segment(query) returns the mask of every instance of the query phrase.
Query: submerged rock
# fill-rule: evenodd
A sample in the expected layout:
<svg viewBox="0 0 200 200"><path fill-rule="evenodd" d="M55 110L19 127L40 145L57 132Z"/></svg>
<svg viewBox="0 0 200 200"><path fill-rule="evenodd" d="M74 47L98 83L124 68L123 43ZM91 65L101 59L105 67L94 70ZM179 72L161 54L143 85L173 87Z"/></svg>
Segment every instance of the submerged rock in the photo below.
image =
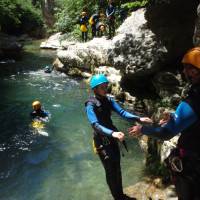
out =
<svg viewBox="0 0 200 200"><path fill-rule="evenodd" d="M178 200L177 195L176 197L175 189L173 185L167 186L167 187L162 185L161 180L160 178L150 179L152 178L145 178L145 179L132 186L125 188L125 193L132 197L134 197L139 200Z"/></svg>

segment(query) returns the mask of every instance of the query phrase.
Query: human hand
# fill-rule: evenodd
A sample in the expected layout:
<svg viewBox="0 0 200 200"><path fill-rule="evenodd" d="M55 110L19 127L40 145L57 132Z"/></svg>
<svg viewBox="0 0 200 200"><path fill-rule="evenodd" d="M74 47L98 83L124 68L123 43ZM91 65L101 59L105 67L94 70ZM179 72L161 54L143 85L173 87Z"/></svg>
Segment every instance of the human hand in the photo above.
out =
<svg viewBox="0 0 200 200"><path fill-rule="evenodd" d="M146 117L141 117L140 120L140 122L150 123L154 123L153 122L150 118Z"/></svg>
<svg viewBox="0 0 200 200"><path fill-rule="evenodd" d="M164 111L162 115L162 119L159 121L159 125L161 125L161 126L167 123L170 119L170 115L171 113L167 111Z"/></svg>
<svg viewBox="0 0 200 200"><path fill-rule="evenodd" d="M142 126L138 125L137 126L133 126L128 129L129 135L133 137L137 137L141 135L142 135L141 130Z"/></svg>
<svg viewBox="0 0 200 200"><path fill-rule="evenodd" d="M124 139L124 133L122 132L113 132L112 135L113 137L119 139L119 140L121 143Z"/></svg>

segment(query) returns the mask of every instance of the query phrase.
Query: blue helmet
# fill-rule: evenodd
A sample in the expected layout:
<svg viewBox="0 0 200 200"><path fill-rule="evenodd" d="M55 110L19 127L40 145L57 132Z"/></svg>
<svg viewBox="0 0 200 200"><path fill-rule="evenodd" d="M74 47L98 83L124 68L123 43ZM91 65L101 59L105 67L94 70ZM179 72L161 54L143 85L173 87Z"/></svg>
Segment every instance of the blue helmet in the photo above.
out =
<svg viewBox="0 0 200 200"><path fill-rule="evenodd" d="M101 74L96 74L98 75L93 75L90 81L90 85L91 89L94 89L95 87L104 83L108 83L109 82L105 75Z"/></svg>

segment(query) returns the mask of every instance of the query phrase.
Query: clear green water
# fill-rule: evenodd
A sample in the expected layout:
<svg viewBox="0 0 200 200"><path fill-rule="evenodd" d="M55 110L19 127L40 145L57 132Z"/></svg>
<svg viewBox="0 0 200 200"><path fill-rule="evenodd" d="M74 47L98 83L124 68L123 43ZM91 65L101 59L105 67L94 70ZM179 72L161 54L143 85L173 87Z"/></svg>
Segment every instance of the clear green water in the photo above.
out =
<svg viewBox="0 0 200 200"><path fill-rule="evenodd" d="M112 199L106 184L104 174L103 168L97 156L93 154L91 145L92 131L87 121L84 111L84 102L88 96L88 92L86 84L79 80L74 80L64 75L54 73L50 74L46 74L42 71L44 66L52 63L55 53L48 51L39 51L37 43L27 45L21 61L13 64L8 64L0 65L0 95L1 99L0 104L0 141L0 199L4 200L107 200ZM134 184L141 178L143 167L143 155L139 148L137 141L127 138L129 152L125 154L121 161L124 187ZM38 99L42 102L45 109L51 113L50 121L46 125L45 130L50 135L47 137L35 133L30 125L29 114L31 110L31 104L34 99ZM118 128L124 131L131 125L114 114L113 119Z"/></svg>

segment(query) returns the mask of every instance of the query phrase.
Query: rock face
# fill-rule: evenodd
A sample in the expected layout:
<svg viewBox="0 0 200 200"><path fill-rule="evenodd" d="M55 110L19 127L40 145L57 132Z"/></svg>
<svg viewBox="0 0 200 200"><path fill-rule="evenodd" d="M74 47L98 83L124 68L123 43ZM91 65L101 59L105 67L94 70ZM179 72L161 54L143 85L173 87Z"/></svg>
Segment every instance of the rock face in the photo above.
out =
<svg viewBox="0 0 200 200"><path fill-rule="evenodd" d="M108 60L107 51L108 49L112 44L110 40L106 40L103 36L102 38L95 38L92 40L86 43L67 44L63 43L63 47L62 45L63 50L58 50L57 56L64 64L66 68L71 68L75 67L87 70L92 70L92 67L103 65L109 65Z"/></svg>
<svg viewBox="0 0 200 200"><path fill-rule="evenodd" d="M146 94L149 88L153 88L152 81L152 77L158 72L163 71L168 71L176 69L181 65L180 62L183 55L189 48L193 46L192 41L196 16L196 9L198 4L198 0L193 0L189 2L186 0L176 0L172 1L159 1L159 4L155 1L145 10L140 10L133 13L132 16L127 19L118 30L119 35L115 37L122 38L114 42L113 49L110 49L109 54L109 60L111 64L119 69L123 72L122 85L124 89L135 95L139 94L146 89Z"/></svg>
<svg viewBox="0 0 200 200"><path fill-rule="evenodd" d="M0 36L0 59L15 58L20 55L19 54L19 53L22 49L22 44L21 44L17 41L16 37L11 36L4 34L1 33Z"/></svg>
<svg viewBox="0 0 200 200"><path fill-rule="evenodd" d="M131 16L125 20L125 22L121 25L117 31L117 36L113 40L113 49L110 48L108 53L109 55L109 61L112 66L121 70L125 74L137 76L138 75L150 74L158 70L162 66L161 64L165 59L167 52L166 48L156 40L155 34L147 27L147 22L145 18L145 14L146 10L141 8L139 11L133 12ZM157 55L155 56L152 55Z"/></svg>
<svg viewBox="0 0 200 200"><path fill-rule="evenodd" d="M199 46L200 44L200 3L199 6L197 8L197 16L198 16L196 21L194 35L193 40L194 46Z"/></svg>
<svg viewBox="0 0 200 200"><path fill-rule="evenodd" d="M60 48L61 44L60 39L61 41L61 33L57 33L53 35L48 38L49 39L41 43L40 48L49 49L56 49Z"/></svg>
<svg viewBox="0 0 200 200"><path fill-rule="evenodd" d="M88 71L93 71L94 67L108 65L120 70L122 76L121 83L122 88L134 95L146 95L157 92L152 81L154 76L161 71L169 71L177 68L180 64L181 59L184 53L193 45L192 41L196 16L196 9L198 4L198 0L191 0L189 3L187 0L157 1L152 0L150 6L145 9L141 9L133 12L131 16L127 18L117 31L117 35L111 40L107 40L104 38L96 38L86 43L72 43L64 41L61 42L57 55L60 60L64 65L64 68L77 68ZM161 93L159 90L159 96Z"/></svg>

